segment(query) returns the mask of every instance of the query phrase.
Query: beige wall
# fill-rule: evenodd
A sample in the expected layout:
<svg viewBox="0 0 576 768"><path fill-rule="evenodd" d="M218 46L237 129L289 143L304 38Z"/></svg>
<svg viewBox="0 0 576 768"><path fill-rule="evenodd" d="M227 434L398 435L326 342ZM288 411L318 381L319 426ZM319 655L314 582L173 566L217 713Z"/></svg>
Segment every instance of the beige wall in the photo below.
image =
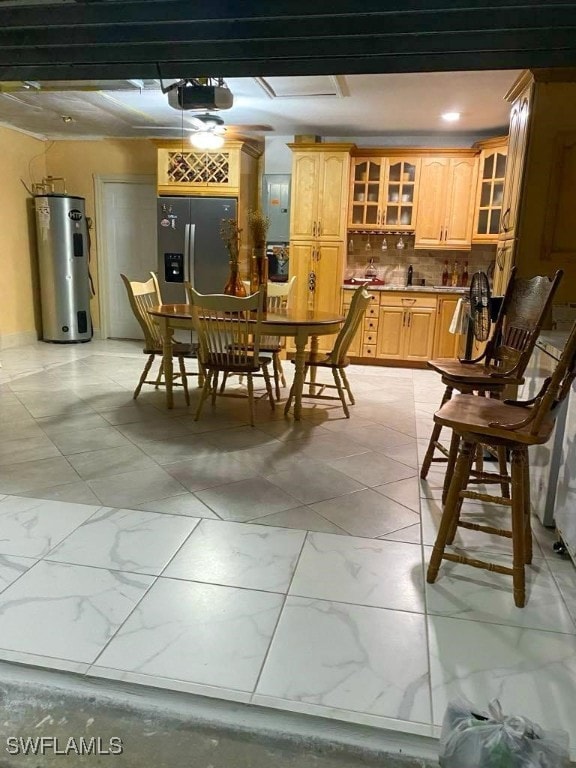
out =
<svg viewBox="0 0 576 768"><path fill-rule="evenodd" d="M47 172L53 176L63 176L66 181L66 188L68 193L86 198L86 215L92 219L94 226L91 232L91 261L90 268L97 294L91 303L92 320L95 330L100 327L98 299L98 286L96 222L94 187L94 175L156 175L156 147L148 140L104 140L99 141L58 141L54 143L47 156Z"/></svg>
<svg viewBox="0 0 576 768"><path fill-rule="evenodd" d="M45 151L49 144L21 133L0 126L0 165L1 171L0 200L0 345L9 345L11 335L16 342L16 336L27 332L32 334L40 329L38 306L33 297L37 294L37 278L33 211L30 204L30 197L20 179L29 187L33 181L39 181L46 173Z"/></svg>
<svg viewBox="0 0 576 768"><path fill-rule="evenodd" d="M30 197L20 180L22 178L30 189L33 182L39 182L47 175L65 178L67 193L86 198L86 215L95 220L94 175L156 175L156 148L147 140L84 141L64 141L46 142L0 126L0 151L2 175L0 187L0 346L10 344L10 338L24 340L22 334L41 334L41 318L39 310L35 226ZM97 246L96 233L92 231L91 273L98 293ZM98 297L92 301L92 316L94 327L99 328Z"/></svg>

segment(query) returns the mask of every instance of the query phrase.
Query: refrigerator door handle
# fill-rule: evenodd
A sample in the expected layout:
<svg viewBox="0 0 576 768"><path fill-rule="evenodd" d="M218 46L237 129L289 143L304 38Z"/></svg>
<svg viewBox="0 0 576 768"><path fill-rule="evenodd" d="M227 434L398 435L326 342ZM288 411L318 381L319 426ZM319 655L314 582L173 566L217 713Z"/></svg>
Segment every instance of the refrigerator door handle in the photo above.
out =
<svg viewBox="0 0 576 768"><path fill-rule="evenodd" d="M185 246L186 259L185 276L185 280L189 281L194 286L194 281L193 277L195 273L195 224L188 224L186 227L186 240L187 242Z"/></svg>

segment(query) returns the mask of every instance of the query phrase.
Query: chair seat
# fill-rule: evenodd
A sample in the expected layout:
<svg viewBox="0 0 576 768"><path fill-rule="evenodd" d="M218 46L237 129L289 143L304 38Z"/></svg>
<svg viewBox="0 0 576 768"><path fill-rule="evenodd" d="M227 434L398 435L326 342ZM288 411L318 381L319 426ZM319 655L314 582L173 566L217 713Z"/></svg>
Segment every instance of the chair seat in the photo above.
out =
<svg viewBox="0 0 576 768"><path fill-rule="evenodd" d="M262 365L268 365L271 361L270 357L260 356L257 359L252 356L236 363L229 358L222 360L214 355L210 355L203 361L206 368L219 371L225 371L231 374L241 374L254 373L259 371Z"/></svg>
<svg viewBox="0 0 576 768"><path fill-rule="evenodd" d="M457 383L462 383L468 386L475 384L482 385L487 389L523 383L524 378L507 375L503 372L501 374L485 367L483 363L465 363L452 359L439 359L428 361L428 366L440 374L444 380L451 380Z"/></svg>
<svg viewBox="0 0 576 768"><path fill-rule="evenodd" d="M545 443L549 439L555 422L552 418L544 420L537 434L530 433L532 423L512 431L504 426L522 422L530 416L531 409L513 406L498 400L465 394L455 396L444 404L434 415L434 423L454 429L458 434L479 435L479 442L486 442L486 437L496 439L506 445L519 444L528 445Z"/></svg>

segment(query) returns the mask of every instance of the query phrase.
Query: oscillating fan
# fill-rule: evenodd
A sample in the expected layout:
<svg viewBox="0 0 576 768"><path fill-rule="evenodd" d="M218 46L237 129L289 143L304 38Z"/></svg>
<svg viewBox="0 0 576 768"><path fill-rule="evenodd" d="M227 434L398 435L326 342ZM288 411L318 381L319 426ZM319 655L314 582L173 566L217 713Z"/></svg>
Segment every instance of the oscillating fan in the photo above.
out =
<svg viewBox="0 0 576 768"><path fill-rule="evenodd" d="M489 282L486 273L478 271L472 277L470 288L470 320L472 325L474 336L478 341L486 341L489 337L491 322L490 299L491 301Z"/></svg>

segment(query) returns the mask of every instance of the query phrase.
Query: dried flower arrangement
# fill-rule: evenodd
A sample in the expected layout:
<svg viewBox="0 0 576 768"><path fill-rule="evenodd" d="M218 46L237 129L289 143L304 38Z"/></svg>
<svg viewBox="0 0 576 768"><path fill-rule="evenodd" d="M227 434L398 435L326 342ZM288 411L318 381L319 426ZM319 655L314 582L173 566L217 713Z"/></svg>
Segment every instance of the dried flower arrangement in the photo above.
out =
<svg viewBox="0 0 576 768"><path fill-rule="evenodd" d="M254 210L250 209L248 212L248 222L254 245L255 248L264 248L266 241L266 237L270 223L269 218L263 214L261 210Z"/></svg>
<svg viewBox="0 0 576 768"><path fill-rule="evenodd" d="M238 227L238 223L236 219L223 219L221 222L220 235L225 244L230 256L230 261L238 266L239 260L240 238L241 231Z"/></svg>

